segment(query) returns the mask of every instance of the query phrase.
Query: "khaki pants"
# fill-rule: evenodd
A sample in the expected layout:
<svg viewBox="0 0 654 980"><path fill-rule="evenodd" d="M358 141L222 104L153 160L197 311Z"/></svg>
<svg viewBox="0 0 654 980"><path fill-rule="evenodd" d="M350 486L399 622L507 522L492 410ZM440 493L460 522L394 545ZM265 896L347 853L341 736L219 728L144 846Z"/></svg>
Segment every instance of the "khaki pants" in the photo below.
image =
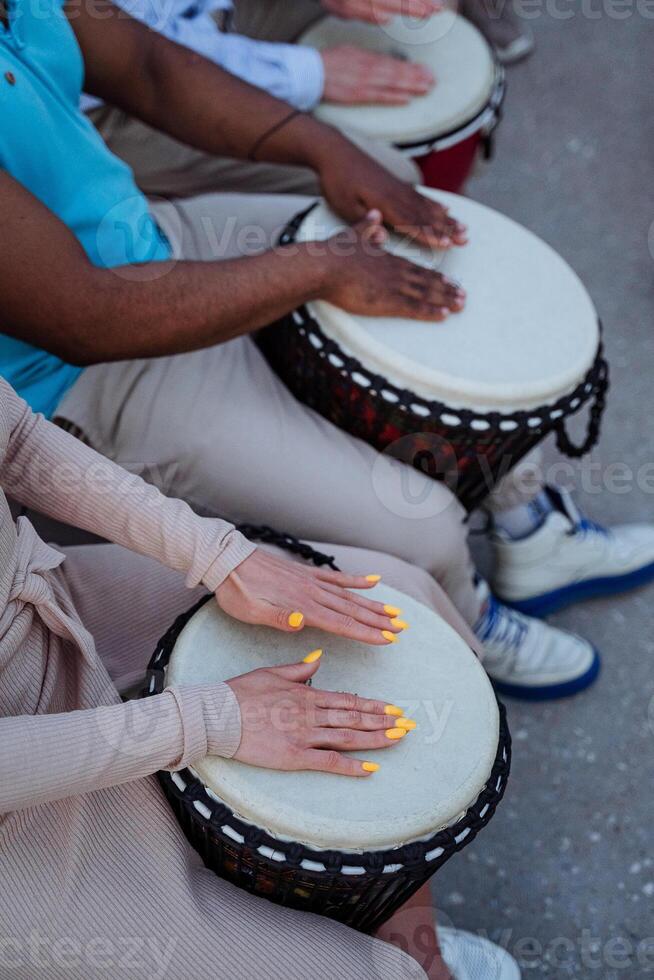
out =
<svg viewBox="0 0 654 980"><path fill-rule="evenodd" d="M303 167L251 162L212 156L183 144L112 107L105 106L92 111L88 114L110 149L133 169L137 184L148 196L185 197L215 192L320 194L316 173ZM322 14L317 0L237 0L235 11L235 28L238 32L260 40L291 42L314 20ZM358 138L350 134L351 138L366 152L401 180L413 183L420 182L420 172L412 161L386 143Z"/></svg>
<svg viewBox="0 0 654 980"><path fill-rule="evenodd" d="M444 485L389 459L298 403L274 374L250 337L243 337L208 349L181 355L97 365L86 369L60 404L56 415L77 426L96 449L159 486L167 494L182 497L202 512L218 514L237 522L266 523L305 539L321 540L387 553L428 571L447 593L466 622L472 626L480 614L463 508ZM154 212L174 244L176 255L193 261L261 252L274 240L280 227L309 203L309 199L285 196L213 195L155 206ZM260 236L249 233L256 226Z"/></svg>

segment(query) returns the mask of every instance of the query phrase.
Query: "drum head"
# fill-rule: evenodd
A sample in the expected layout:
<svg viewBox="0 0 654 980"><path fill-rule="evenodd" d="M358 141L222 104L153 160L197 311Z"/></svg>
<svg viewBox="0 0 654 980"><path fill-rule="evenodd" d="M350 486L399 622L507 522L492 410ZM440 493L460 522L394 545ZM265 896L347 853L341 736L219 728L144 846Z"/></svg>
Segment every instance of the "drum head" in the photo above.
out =
<svg viewBox="0 0 654 980"><path fill-rule="evenodd" d="M352 851L390 847L427 836L453 823L475 801L490 776L498 747L499 715L495 697L484 670L464 641L429 608L382 584L373 591L374 598L400 607L411 628L396 645L374 648L308 629L292 636L269 628L246 626L223 614L212 600L203 606L181 632L167 668L166 685L204 684L221 681L259 667L298 661L314 648L323 647L325 652L314 684L324 689L349 691L399 704L419 726L390 749L359 753L355 756L376 761L382 766L371 778L359 779L312 772L281 772L251 767L232 760L210 757L194 767L206 787L243 819L279 837L318 847Z"/></svg>
<svg viewBox="0 0 654 980"><path fill-rule="evenodd" d="M439 201L468 226L469 244L444 251L427 250L391 237L388 249L461 282L467 293L466 309L438 323L394 318L376 318L352 315L320 300L307 306L326 334L370 370L426 399L444 402L452 407L508 412L548 405L574 390L593 364L599 344L599 328L596 310L583 284L564 260L547 244L512 220L472 200L449 193L421 188L421 192ZM322 203L306 217L297 235L299 241L323 240L345 225Z"/></svg>
<svg viewBox="0 0 654 980"><path fill-rule="evenodd" d="M384 27L328 17L315 24L301 37L299 43L320 49L341 45L353 45L399 56L403 59L428 65L438 81L428 94L415 98L405 106L341 105L321 102L314 114L324 122L360 135L402 145L429 141L467 125L486 107L493 91L495 75L495 62L488 44L473 25L450 11L444 11L425 21L397 18Z"/></svg>

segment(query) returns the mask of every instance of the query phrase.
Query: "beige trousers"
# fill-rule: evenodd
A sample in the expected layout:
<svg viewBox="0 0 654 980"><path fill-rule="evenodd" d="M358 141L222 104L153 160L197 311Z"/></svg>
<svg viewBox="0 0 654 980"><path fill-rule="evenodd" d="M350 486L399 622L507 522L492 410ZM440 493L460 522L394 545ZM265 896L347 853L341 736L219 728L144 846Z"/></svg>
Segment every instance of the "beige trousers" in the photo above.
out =
<svg viewBox="0 0 654 980"><path fill-rule="evenodd" d="M314 172L302 167L250 162L208 155L179 142L112 107L106 106L90 111L90 117L111 150L132 167L137 184L148 196L183 197L215 192L320 194L319 184ZM294 40L322 12L317 0L237 0L235 8L235 28L238 32L260 40L289 42ZM363 139L349 133L351 139L383 166L402 180L413 183L420 182L420 173L414 162L385 142Z"/></svg>
<svg viewBox="0 0 654 980"><path fill-rule="evenodd" d="M167 494L182 497L202 512L215 513L237 522L267 523L305 539L322 540L387 553L426 570L441 585L467 623L474 625L481 606L474 585L474 571L467 545L466 512L444 485L382 454L345 433L296 401L268 366L252 339L243 337L206 350L174 356L97 365L86 369L60 404L57 415L80 428L96 449L159 486ZM155 206L154 210L180 258L206 260L260 252L273 242L281 227L308 204L308 199L288 196L213 195Z"/></svg>

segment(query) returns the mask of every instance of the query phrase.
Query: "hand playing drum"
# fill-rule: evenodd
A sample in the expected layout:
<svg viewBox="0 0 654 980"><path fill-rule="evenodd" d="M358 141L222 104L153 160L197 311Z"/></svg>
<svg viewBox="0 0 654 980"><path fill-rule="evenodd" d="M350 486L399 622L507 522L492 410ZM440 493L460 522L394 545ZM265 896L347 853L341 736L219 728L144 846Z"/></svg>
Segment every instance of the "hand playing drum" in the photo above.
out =
<svg viewBox="0 0 654 980"><path fill-rule="evenodd" d="M379 582L380 576L374 573L360 576L349 575L327 568L317 568L284 559L259 549L237 567L216 591L217 604L232 617L244 623L269 626L294 634L309 625L330 633L369 644L381 646L396 642L405 625L398 617L399 609L364 597L350 590L369 590Z"/></svg>
<svg viewBox="0 0 654 980"><path fill-rule="evenodd" d="M392 144L420 167L425 185L458 193L469 176L482 148L486 157L491 156L491 138L499 121L505 86L504 71L485 39L469 21L448 9L425 21L410 20L405 9L391 24L388 16L366 23L340 19L345 15L327 16L312 24L298 42L322 53L325 69L324 98L314 111L316 118L344 132ZM374 8L382 13L376 0ZM394 78L388 78L392 67Z"/></svg>
<svg viewBox="0 0 654 980"><path fill-rule="evenodd" d="M366 316L406 317L417 320L442 321L452 312L459 312L465 305L465 292L462 287L435 270L419 265L389 252L383 247L387 236L381 224L381 213L373 209L366 218L353 227L340 232L325 242L325 268L334 270L333 281L323 293L323 298L348 312Z"/></svg>
<svg viewBox="0 0 654 980"><path fill-rule="evenodd" d="M323 100L344 105L370 104L379 105L405 105L413 98L424 95L432 89L436 81L432 72L428 67L401 59L389 54L379 53L352 45L344 44L325 49L321 52L325 77L323 93Z"/></svg>
<svg viewBox="0 0 654 980"><path fill-rule="evenodd" d="M367 777L379 769L379 764L343 753L363 753L395 746L417 724L404 716L400 709L384 701L367 699L348 692L321 690L307 684L319 669L322 650L318 649L307 655L303 662L256 669L227 681L239 701L242 727L241 742L233 759L249 765L283 771L312 770L353 777Z"/></svg>
<svg viewBox="0 0 654 980"><path fill-rule="evenodd" d="M396 15L415 18L426 18L442 9L443 5L439 0L322 0L323 8L337 17L348 20L353 19L364 21L374 24L386 24Z"/></svg>

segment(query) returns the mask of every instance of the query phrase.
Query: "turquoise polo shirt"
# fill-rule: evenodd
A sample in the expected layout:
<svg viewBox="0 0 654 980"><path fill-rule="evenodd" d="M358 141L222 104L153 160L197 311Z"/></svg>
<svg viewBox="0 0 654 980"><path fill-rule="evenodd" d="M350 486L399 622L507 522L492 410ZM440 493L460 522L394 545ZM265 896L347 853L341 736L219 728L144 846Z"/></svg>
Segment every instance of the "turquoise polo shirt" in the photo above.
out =
<svg viewBox="0 0 654 980"><path fill-rule="evenodd" d="M136 187L131 170L108 150L94 127L78 109L84 78L83 55L58 0L9 0L9 28L0 25L0 166L60 218L77 238L92 263L104 268L170 259L171 249L150 213L147 201ZM0 373L34 409L50 417L64 394L83 370L35 347L0 333Z"/></svg>

